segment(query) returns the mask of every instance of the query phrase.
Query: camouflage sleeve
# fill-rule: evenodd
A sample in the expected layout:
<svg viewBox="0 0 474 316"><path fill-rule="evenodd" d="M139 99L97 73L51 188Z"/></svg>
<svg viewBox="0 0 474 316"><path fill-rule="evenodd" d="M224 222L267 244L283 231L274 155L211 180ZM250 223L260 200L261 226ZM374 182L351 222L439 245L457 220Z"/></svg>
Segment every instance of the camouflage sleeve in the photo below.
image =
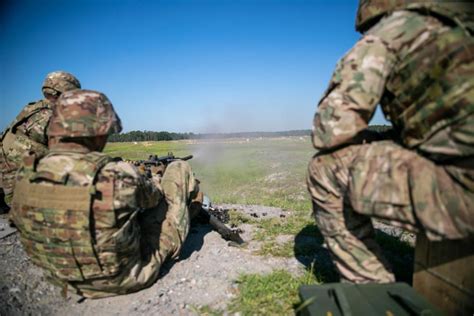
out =
<svg viewBox="0 0 474 316"><path fill-rule="evenodd" d="M314 148L319 149L329 149L354 142L356 135L366 128L384 92L387 79L397 62L399 52L406 47L407 43L413 42L426 28L424 17L416 13L407 11L398 11L383 19L365 34L359 41L338 63L327 90L320 102L314 120L312 137Z"/></svg>
<svg viewBox="0 0 474 316"><path fill-rule="evenodd" d="M113 180L114 184L114 208L118 209L130 207L145 209L156 207L161 200L163 195L159 182L153 179L149 179L145 176L140 174L136 167L126 162L113 162L107 164L102 170L100 179Z"/></svg>
<svg viewBox="0 0 474 316"><path fill-rule="evenodd" d="M36 142L40 143L47 146L48 144L48 139L46 133L47 128L52 114L52 110L48 109L44 109L39 112L31 116L23 125L24 132L28 137Z"/></svg>
<svg viewBox="0 0 474 316"><path fill-rule="evenodd" d="M395 57L394 53L386 42L378 36L366 35L339 61L326 92L319 104L318 110L314 118L313 131L313 144L316 149L329 149L351 142L359 132L367 128L368 124L383 93L386 79L394 63Z"/></svg>

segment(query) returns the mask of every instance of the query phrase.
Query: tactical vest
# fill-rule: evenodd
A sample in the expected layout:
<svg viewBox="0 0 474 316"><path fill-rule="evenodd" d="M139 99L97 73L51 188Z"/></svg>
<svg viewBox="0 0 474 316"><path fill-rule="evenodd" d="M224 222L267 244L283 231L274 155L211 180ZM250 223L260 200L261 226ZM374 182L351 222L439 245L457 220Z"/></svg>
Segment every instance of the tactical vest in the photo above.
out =
<svg viewBox="0 0 474 316"><path fill-rule="evenodd" d="M22 161L13 161L9 155L9 153L16 150L25 154L29 152L37 153L41 155L46 153L48 149L47 145L36 141L21 132L18 127L34 115L44 110L52 110L48 102L43 100L29 103L19 114L8 128L4 131L0 137L0 142L2 145L2 152L5 156L7 162L9 161L17 164Z"/></svg>
<svg viewBox="0 0 474 316"><path fill-rule="evenodd" d="M444 155L463 156L474 155L474 139L471 131L474 112L474 39L463 27L455 26L444 32L433 30L429 41L414 51L403 50L400 55L400 61L387 80L386 90L380 102L384 112L390 119L393 124L401 133L402 139L407 147L426 151L429 155L440 156Z"/></svg>
<svg viewBox="0 0 474 316"><path fill-rule="evenodd" d="M56 155L76 157L73 170L52 172L33 156L25 157L24 166L20 170L13 200L12 217L20 232L23 245L34 263L50 272L54 281L66 282L90 280L94 278L116 276L128 264L139 258L139 228L130 226L137 225L134 219L137 212L133 213L126 225L119 223L114 208L114 181L96 182L98 173L112 159L101 153L93 152L87 154L65 153L49 153L44 159Z"/></svg>
<svg viewBox="0 0 474 316"><path fill-rule="evenodd" d="M359 0L359 4L356 17L356 31L363 32L367 30L379 20L383 16L398 10L413 10L428 14L441 16L450 20L467 31L474 32L474 6L471 0L387 0Z"/></svg>

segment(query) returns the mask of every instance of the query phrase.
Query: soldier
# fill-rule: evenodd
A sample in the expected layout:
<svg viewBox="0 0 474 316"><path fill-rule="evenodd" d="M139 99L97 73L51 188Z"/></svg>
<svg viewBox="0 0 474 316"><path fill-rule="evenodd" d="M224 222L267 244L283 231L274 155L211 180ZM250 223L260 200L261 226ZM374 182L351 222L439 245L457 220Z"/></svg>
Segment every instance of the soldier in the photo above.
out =
<svg viewBox="0 0 474 316"><path fill-rule="evenodd" d="M164 261L177 256L189 230L190 218L188 207L189 202L198 192L198 187L190 167L185 161L177 161L169 164L162 178L156 175L150 179L143 175L131 164L115 160L102 153L109 134L121 131L121 122L108 98L102 93L86 90L75 90L63 93L56 103L48 130L50 152L45 156L31 155L24 159L24 165L19 169L12 207L11 217L19 230L22 242L33 262L46 270L50 280L66 289L73 289L80 295L90 298L98 298L133 292L148 287L155 282L159 275L159 270Z"/></svg>
<svg viewBox="0 0 474 316"><path fill-rule="evenodd" d="M462 2L384 0L360 0L355 28L364 35L339 62L325 94L321 100L315 117L312 137L317 153L309 164L307 185L311 195L316 220L343 281L359 283L376 282L381 283L394 281L394 277L374 239L374 231L370 216L414 232L423 231L430 240L460 239L472 236L474 231L474 7L470 1ZM378 103L392 124L398 140L373 141L365 131Z"/></svg>
<svg viewBox="0 0 474 316"><path fill-rule="evenodd" d="M0 200L1 213L5 212L9 209L4 200L4 195L8 205L13 193L15 174L21 163L23 157L30 152L46 153L48 141L46 131L51 116L53 104L62 93L73 89L77 89L81 87L80 82L71 74L61 71L57 71L48 74L45 79L42 89L45 98L35 102L29 103L3 133L0 137Z"/></svg>

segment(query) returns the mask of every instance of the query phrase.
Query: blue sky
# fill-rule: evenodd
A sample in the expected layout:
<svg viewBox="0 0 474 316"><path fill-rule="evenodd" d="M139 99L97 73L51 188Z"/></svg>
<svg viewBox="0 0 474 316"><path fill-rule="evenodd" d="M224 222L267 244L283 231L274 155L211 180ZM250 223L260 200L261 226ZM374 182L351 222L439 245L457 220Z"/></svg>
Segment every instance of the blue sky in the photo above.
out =
<svg viewBox="0 0 474 316"><path fill-rule="evenodd" d="M181 132L209 132L274 131L310 128L318 100L325 89L336 62L360 38L354 29L357 0L309 1L152 1L98 0L94 1L8 0L0 5L0 129L5 128L25 104L41 98L41 84L48 71L65 70L77 75L84 88L103 91L113 103L122 120L125 130L163 130ZM376 113L372 123L381 124L385 122L382 115Z"/></svg>

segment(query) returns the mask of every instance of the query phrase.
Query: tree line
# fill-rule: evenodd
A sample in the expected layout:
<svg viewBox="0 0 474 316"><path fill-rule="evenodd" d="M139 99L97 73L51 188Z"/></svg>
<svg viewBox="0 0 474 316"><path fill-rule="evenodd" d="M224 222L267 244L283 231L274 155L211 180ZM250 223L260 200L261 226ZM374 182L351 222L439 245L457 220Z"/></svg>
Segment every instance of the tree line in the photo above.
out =
<svg viewBox="0 0 474 316"><path fill-rule="evenodd" d="M295 130L275 132L247 132L225 133L179 133L163 131L156 132L154 131L132 131L124 133L114 134L109 137L109 142L128 142L151 141L166 141L190 139L211 139L234 138L274 137L305 136L311 135L311 130L307 129L303 130ZM387 125L371 125L368 129L383 133L391 127Z"/></svg>

